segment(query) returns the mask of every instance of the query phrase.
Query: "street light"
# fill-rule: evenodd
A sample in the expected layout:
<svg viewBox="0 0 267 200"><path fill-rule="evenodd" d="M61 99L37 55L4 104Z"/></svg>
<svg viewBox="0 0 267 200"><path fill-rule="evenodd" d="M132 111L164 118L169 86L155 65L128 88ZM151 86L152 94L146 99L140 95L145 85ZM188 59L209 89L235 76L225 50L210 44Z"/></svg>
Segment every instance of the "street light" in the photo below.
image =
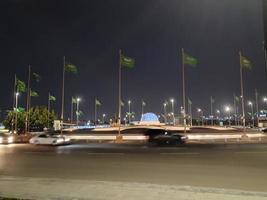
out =
<svg viewBox="0 0 267 200"><path fill-rule="evenodd" d="M18 99L19 93L17 92L16 91L15 98L16 96L15 101L15 132L17 135L17 131L18 117Z"/></svg>
<svg viewBox="0 0 267 200"><path fill-rule="evenodd" d="M219 125L220 125L220 110L218 109L217 108L216 112Z"/></svg>
<svg viewBox="0 0 267 200"><path fill-rule="evenodd" d="M173 122L173 127L175 125L175 121L174 112L174 99L173 98L171 99L170 100L172 106L172 110Z"/></svg>
<svg viewBox="0 0 267 200"><path fill-rule="evenodd" d="M251 115L252 125L254 128L254 117L253 104L250 100L248 103L248 104L251 108Z"/></svg>
<svg viewBox="0 0 267 200"><path fill-rule="evenodd" d="M163 103L164 109L164 121L166 125L167 119L167 110L166 109L167 103L165 103L167 102Z"/></svg>
<svg viewBox="0 0 267 200"><path fill-rule="evenodd" d="M202 127L204 124L203 117L203 113L202 109L198 108L197 111L199 114L199 118L200 118L201 118L202 123ZM199 127L200 125L200 119L199 119L198 123Z"/></svg>
<svg viewBox="0 0 267 200"><path fill-rule="evenodd" d="M128 117L129 120L129 124L131 121L131 103L132 103L130 99L128 102L128 107L129 119Z"/></svg>
<svg viewBox="0 0 267 200"><path fill-rule="evenodd" d="M105 122L105 120L106 114L104 114L102 115L103 121L103 125Z"/></svg>
<svg viewBox="0 0 267 200"><path fill-rule="evenodd" d="M263 100L265 103L267 108L267 97L264 97Z"/></svg>
<svg viewBox="0 0 267 200"><path fill-rule="evenodd" d="M226 105L225 110L228 114L228 116L229 126L231 126L230 113L231 109L228 105L227 107Z"/></svg>
<svg viewBox="0 0 267 200"><path fill-rule="evenodd" d="M78 127L79 119L79 113L80 115L79 110L79 103L81 100L78 96L76 100L77 102L76 115L76 124Z"/></svg>

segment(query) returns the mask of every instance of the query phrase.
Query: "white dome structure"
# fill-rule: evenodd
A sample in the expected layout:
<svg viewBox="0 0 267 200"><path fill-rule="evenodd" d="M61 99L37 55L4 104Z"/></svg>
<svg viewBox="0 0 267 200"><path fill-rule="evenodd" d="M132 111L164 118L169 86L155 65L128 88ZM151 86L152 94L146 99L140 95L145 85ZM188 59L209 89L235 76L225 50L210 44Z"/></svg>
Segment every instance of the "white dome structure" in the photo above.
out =
<svg viewBox="0 0 267 200"><path fill-rule="evenodd" d="M157 115L153 113L146 113L142 115L141 119L139 124L142 125L159 125L160 123L160 122Z"/></svg>

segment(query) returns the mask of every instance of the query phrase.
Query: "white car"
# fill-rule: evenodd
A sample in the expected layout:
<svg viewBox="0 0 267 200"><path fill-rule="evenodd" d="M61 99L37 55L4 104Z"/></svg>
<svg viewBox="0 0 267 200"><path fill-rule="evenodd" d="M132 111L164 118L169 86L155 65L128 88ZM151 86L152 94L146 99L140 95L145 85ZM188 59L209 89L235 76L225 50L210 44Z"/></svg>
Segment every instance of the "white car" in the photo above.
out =
<svg viewBox="0 0 267 200"><path fill-rule="evenodd" d="M68 138L65 136L57 135L41 134L40 135L32 137L29 141L30 144L34 144L36 145L40 144L47 145L54 145L69 144L70 142L70 138Z"/></svg>
<svg viewBox="0 0 267 200"><path fill-rule="evenodd" d="M12 135L3 133L0 133L0 144L10 144L14 142L14 137Z"/></svg>

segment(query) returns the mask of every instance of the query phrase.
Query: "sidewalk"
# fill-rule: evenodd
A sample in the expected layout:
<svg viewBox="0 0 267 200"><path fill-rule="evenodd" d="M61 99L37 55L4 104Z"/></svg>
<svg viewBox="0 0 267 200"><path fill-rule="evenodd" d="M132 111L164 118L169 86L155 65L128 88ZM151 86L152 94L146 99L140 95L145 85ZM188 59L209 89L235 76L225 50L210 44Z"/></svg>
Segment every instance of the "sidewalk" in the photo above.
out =
<svg viewBox="0 0 267 200"><path fill-rule="evenodd" d="M267 193L257 192L252 192L237 190L210 188L185 186L167 185L162 185L142 183L115 182L97 181L72 180L58 179L28 178L22 178L0 176L0 197L46 200L86 200L84 199L93 200L134 200L138 199L143 200L160 200L164 199L173 200L223 200L227 199L236 200L267 200Z"/></svg>

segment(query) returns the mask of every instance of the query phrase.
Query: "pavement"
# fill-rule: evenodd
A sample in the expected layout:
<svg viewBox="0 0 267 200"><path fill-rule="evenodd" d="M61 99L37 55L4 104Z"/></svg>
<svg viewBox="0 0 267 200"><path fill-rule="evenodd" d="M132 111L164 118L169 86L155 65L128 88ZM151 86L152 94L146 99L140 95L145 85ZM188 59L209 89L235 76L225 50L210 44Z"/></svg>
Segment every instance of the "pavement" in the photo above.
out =
<svg viewBox="0 0 267 200"><path fill-rule="evenodd" d="M267 144L189 144L176 147L160 147L136 144L90 143L56 147L46 146L34 146L26 144L0 145L0 196L33 199L157 199L262 199L267 199Z"/></svg>

